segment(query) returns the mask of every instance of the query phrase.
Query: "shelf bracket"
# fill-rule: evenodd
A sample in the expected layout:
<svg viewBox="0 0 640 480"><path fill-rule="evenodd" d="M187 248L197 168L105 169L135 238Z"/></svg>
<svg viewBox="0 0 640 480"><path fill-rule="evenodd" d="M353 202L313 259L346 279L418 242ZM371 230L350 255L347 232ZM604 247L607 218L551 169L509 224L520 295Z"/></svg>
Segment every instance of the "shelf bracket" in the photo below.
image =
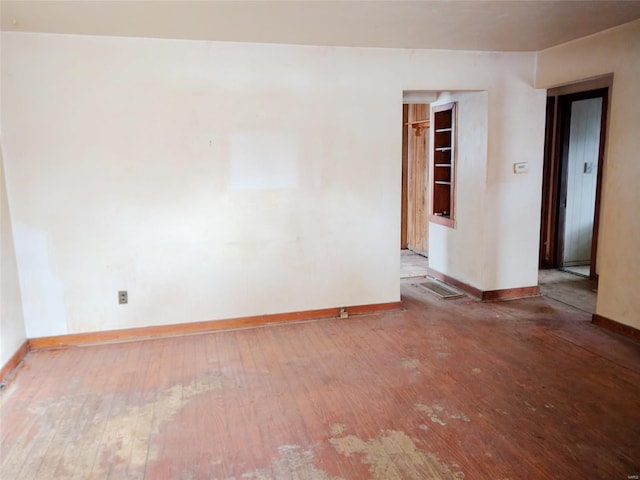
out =
<svg viewBox="0 0 640 480"><path fill-rule="evenodd" d="M422 134L423 129L428 128L429 128L430 124L430 120L426 119L427 120L417 120L408 122L407 125L408 125L414 128L415 130L414 132L415 136L421 136Z"/></svg>

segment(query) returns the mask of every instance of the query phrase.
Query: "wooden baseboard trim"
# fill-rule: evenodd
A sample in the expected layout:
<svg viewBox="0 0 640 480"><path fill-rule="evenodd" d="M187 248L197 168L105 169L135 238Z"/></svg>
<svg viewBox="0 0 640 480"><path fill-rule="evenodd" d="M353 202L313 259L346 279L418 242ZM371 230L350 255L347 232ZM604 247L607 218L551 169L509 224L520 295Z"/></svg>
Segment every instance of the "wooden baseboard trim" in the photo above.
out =
<svg viewBox="0 0 640 480"><path fill-rule="evenodd" d="M473 296L481 300L483 292L479 289L460 281L456 279L431 268L428 268L428 275L432 277L456 287L468 294Z"/></svg>
<svg viewBox="0 0 640 480"><path fill-rule="evenodd" d="M485 291L482 292L482 301L494 301L539 296L540 292L539 287L537 286L523 287Z"/></svg>
<svg viewBox="0 0 640 480"><path fill-rule="evenodd" d="M540 296L539 286L522 287L507 289L484 291L460 281L447 275L430 268L428 270L429 275L435 278L458 288L466 293L483 301L493 301L538 296Z"/></svg>
<svg viewBox="0 0 640 480"><path fill-rule="evenodd" d="M260 315L219 320L124 329L35 338L29 340L30 349L54 348L104 343L113 343L162 337L201 333L213 331L252 327L264 325L324 318L339 317L340 308L327 308L323 309L286 313ZM402 302L391 302L387 303L374 304L344 307L349 315L361 315L385 311L399 310L402 306Z"/></svg>
<svg viewBox="0 0 640 480"><path fill-rule="evenodd" d="M25 340L18 349L0 369L0 383L4 382L5 380L24 358L30 350L30 344L28 340Z"/></svg>
<svg viewBox="0 0 640 480"><path fill-rule="evenodd" d="M621 323L598 314L592 314L592 323L596 325L606 329L622 335L640 342L640 330L628 325Z"/></svg>

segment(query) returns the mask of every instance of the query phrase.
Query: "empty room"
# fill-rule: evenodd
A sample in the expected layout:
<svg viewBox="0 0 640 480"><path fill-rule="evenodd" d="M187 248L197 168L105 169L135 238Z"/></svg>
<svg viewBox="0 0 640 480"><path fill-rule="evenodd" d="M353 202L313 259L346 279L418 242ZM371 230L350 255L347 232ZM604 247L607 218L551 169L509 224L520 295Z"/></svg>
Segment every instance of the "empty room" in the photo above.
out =
<svg viewBox="0 0 640 480"><path fill-rule="evenodd" d="M2 0L0 7L0 237L0 479L503 479L627 479L640 477L640 189L640 1L270 1Z"/></svg>

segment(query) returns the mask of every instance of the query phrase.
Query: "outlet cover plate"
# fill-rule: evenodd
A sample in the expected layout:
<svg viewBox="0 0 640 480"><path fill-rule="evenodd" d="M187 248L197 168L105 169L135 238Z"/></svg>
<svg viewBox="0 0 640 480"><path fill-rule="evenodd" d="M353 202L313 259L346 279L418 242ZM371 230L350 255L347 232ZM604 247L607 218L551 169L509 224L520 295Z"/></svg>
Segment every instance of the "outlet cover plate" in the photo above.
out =
<svg viewBox="0 0 640 480"><path fill-rule="evenodd" d="M520 174L527 173L529 170L528 162L523 162L521 163L514 163L513 166L513 170L515 174Z"/></svg>

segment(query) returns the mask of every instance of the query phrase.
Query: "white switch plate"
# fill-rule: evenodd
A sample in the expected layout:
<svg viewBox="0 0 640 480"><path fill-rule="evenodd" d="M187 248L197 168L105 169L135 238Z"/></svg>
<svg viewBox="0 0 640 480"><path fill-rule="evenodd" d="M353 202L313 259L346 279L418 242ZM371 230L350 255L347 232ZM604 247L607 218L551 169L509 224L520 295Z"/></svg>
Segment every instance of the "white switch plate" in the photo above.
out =
<svg viewBox="0 0 640 480"><path fill-rule="evenodd" d="M528 164L527 162L523 162L521 163L514 163L513 166L514 173L517 174L527 173L529 170Z"/></svg>

